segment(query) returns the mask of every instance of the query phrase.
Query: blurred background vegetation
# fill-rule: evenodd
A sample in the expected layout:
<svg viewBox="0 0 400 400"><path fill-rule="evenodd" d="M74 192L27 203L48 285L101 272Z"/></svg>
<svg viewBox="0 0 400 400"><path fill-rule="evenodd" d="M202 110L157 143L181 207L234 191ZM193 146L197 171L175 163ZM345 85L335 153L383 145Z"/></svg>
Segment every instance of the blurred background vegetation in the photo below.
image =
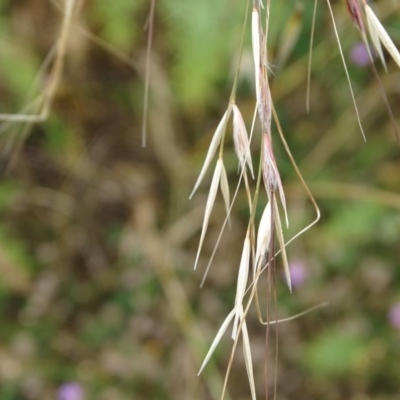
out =
<svg viewBox="0 0 400 400"><path fill-rule="evenodd" d="M83 1L74 18L68 44L65 70L48 120L30 127L20 123L1 124L0 242L0 400L35 399L87 400L164 399L218 399L232 344L227 334L202 377L196 374L218 328L233 305L236 280L248 215L244 191L237 197L232 218L232 228L225 233L203 289L198 288L225 215L221 198L216 204L198 269L193 268L208 188L206 181L191 202L187 199L198 174L215 127L226 108L237 63L246 2L237 0L158 0L156 6L150 90L148 147L140 147L147 32L144 28L149 10L149 0ZM272 95L289 145L321 209L322 220L288 248L296 290L289 295L278 265L277 316L286 317L328 300L328 307L279 326L279 352L276 369L274 344L268 351L270 370L277 372L277 399L338 400L394 400L400 397L400 272L399 267L400 249L400 159L390 120L370 68L359 61L355 47L360 39L341 1L332 3L368 143L362 141L326 4L320 3L316 20L311 90L311 113L305 113L306 81L313 2L272 1L269 49L273 75L271 79ZM62 15L56 2L46 0L0 0L0 113L18 113L27 103L27 96L59 33ZM274 130L276 155L287 195L291 226L287 238L313 219L313 211ZM251 49L249 27L246 32L237 101L247 123L251 121L254 105ZM248 319L259 396L264 396L265 332L253 311ZM400 126L400 72L390 60L387 74L377 65L388 99ZM232 400L250 398L243 357L236 355L228 386ZM377 11L395 42L400 45L400 13L389 0L378 2ZM233 191L237 179L237 163L229 138L225 161ZM44 68L32 93L39 94L49 76ZM257 155L259 143L254 139L253 150Z"/></svg>

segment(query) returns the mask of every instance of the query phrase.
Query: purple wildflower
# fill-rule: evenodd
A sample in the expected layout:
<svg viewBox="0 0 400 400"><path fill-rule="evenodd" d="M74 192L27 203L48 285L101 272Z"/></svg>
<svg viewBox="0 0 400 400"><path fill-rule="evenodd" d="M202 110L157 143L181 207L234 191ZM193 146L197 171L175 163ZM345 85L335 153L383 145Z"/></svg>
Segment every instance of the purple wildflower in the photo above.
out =
<svg viewBox="0 0 400 400"><path fill-rule="evenodd" d="M296 288L302 286L306 279L306 269L303 261L299 260L295 260L290 263L289 267L290 271L291 280L293 288Z"/></svg>
<svg viewBox="0 0 400 400"><path fill-rule="evenodd" d="M389 309L388 314L388 318L391 325L395 328L400 329L400 302L399 302L397 303L396 303Z"/></svg>
<svg viewBox="0 0 400 400"><path fill-rule="evenodd" d="M57 395L57 400L83 400L84 398L84 390L82 386L78 383L76 382L66 382L59 387Z"/></svg>
<svg viewBox="0 0 400 400"><path fill-rule="evenodd" d="M358 42L351 48L350 53L350 58L352 62L355 66L360 67L360 68L368 66L371 62L370 56L368 52L367 48L364 42ZM372 48L370 51L373 58L374 56L375 58L375 53Z"/></svg>

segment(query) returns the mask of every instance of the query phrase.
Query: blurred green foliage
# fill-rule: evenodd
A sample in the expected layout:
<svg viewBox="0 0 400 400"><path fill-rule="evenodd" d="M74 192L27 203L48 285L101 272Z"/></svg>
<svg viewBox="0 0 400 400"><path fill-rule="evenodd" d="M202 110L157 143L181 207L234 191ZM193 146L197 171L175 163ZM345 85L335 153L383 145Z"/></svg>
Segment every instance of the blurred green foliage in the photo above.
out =
<svg viewBox="0 0 400 400"><path fill-rule="evenodd" d="M365 350L365 343L358 337L353 337L348 334L341 332L336 332L333 329L327 332L319 334L312 342L307 345L304 356L306 361L305 361L313 375L324 377L339 378L348 374L354 372L354 366L360 356Z"/></svg>
<svg viewBox="0 0 400 400"><path fill-rule="evenodd" d="M117 0L111 3L109 2L96 2L90 10L89 16L90 15L96 25L101 24L99 36L106 41L113 44L125 52L129 52L137 43L140 37L141 26L132 22L137 19L140 12L146 13L144 9L146 5L144 1L138 1L134 2L127 0Z"/></svg>

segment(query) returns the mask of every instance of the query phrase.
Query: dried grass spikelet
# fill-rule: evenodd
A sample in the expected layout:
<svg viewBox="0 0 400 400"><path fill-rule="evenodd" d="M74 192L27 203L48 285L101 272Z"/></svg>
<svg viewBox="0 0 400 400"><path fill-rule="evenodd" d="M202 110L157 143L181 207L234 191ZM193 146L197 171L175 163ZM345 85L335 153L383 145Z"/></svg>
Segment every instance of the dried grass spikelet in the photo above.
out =
<svg viewBox="0 0 400 400"><path fill-rule="evenodd" d="M219 343L223 335L226 331L230 323L234 317L235 315L235 309L233 309L228 315L225 319L216 335L202 364L198 373L199 376L200 374L210 359L215 350Z"/></svg>
<svg viewBox="0 0 400 400"><path fill-rule="evenodd" d="M286 251L281 222L275 194L272 194L272 199L267 203L260 221L257 238L255 265L253 273L253 278L255 278L257 272L262 269L267 257L270 246L272 236L274 232L272 229L275 226L277 236L281 252L285 276L289 290L292 292L292 287L289 266ZM274 224L272 224L272 220L271 201L274 209Z"/></svg>
<svg viewBox="0 0 400 400"><path fill-rule="evenodd" d="M230 202L230 193L228 179L225 167L221 159L221 168L220 187L221 191L224 201L226 211L228 218L229 216Z"/></svg>
<svg viewBox="0 0 400 400"><path fill-rule="evenodd" d="M255 73L255 84L257 107L258 113L261 123L263 132L271 136L272 105L271 94L267 74L268 66L266 48L266 38L263 32L258 11L254 6L252 13L252 43L254 63Z"/></svg>
<svg viewBox="0 0 400 400"><path fill-rule="evenodd" d="M256 394L252 359L250 345L250 341L244 314L243 306L241 306L239 312L239 316L242 323L241 327L241 331L243 335L243 352L245 361L246 369L250 385L251 395L252 400L256 400ZM225 319L215 337L199 370L198 375L201 373L207 364L215 350L221 340L229 325L235 315L236 311L234 308L228 315Z"/></svg>
<svg viewBox="0 0 400 400"><path fill-rule="evenodd" d="M278 190L280 185L280 177L273 152L272 145L269 135L263 133L263 145L264 143L262 158L262 174L265 187L267 192L273 192Z"/></svg>
<svg viewBox="0 0 400 400"><path fill-rule="evenodd" d="M272 107L271 95L266 71L267 67L267 62L265 58L264 37L261 28L259 14L257 9L253 7L252 16L252 43L254 63L255 73L255 83L256 97L258 112L264 132L271 133Z"/></svg>
<svg viewBox="0 0 400 400"><path fill-rule="evenodd" d="M260 222L257 235L256 254L255 263L255 267L253 272L255 277L256 272L261 268L269 249L272 235L271 228L272 225L271 222L272 215L270 202L268 202L263 212Z"/></svg>
<svg viewBox="0 0 400 400"><path fill-rule="evenodd" d="M360 5L359 0L346 0L346 3L347 7L352 19L360 31L363 33L365 32L364 22Z"/></svg>
<svg viewBox="0 0 400 400"><path fill-rule="evenodd" d="M253 368L252 358L251 354L250 341L246 323L244 319L244 315L243 306L240 306L240 317L243 322L242 327L243 347L243 351L246 369L247 374L250 386L252 400L256 400L256 394L254 377Z"/></svg>
<svg viewBox="0 0 400 400"><path fill-rule="evenodd" d="M250 150L250 145L248 135L244 121L239 109L234 103L233 106L233 135L235 151L238 158L241 169L245 171L247 164L251 174L254 179L254 175Z"/></svg>
<svg viewBox="0 0 400 400"><path fill-rule="evenodd" d="M232 334L232 339L236 339L237 335L238 326L240 321L241 311L243 308L243 298L245 293L248 277L250 258L250 251L251 247L250 238L250 233L248 232L245 239L241 258L238 275L237 283L237 287L235 301L235 317L233 329Z"/></svg>
<svg viewBox="0 0 400 400"><path fill-rule="evenodd" d="M364 8L366 16L368 28L369 33L373 44L378 53L386 70L386 66L381 46L381 42L390 54L395 62L400 68L400 54L387 32L368 4L364 3Z"/></svg>
<svg viewBox="0 0 400 400"><path fill-rule="evenodd" d="M206 208L204 214L203 225L201 231L199 246L197 250L196 260L194 264L194 269L196 269L199 259L201 250L207 230L210 219L211 212L214 206L215 200L216 195L217 197L218 185L220 185L223 199L224 197L225 208L229 218L229 210L230 206L229 201L229 190L228 179L225 168L224 163L220 157L216 164L207 199Z"/></svg>
<svg viewBox="0 0 400 400"><path fill-rule="evenodd" d="M400 133L399 133L394 116L378 74L374 64L374 54L377 53L386 72L387 72L387 68L382 46L382 42L400 68L400 53L392 41L384 28L370 7L366 4L365 0L346 0L348 9L354 22L359 29L370 60L372 69L380 88L381 94L389 115L397 141L399 142ZM361 1L364 8L366 23L372 43L371 47L367 36L367 32L365 28L364 17L361 6ZM373 47L375 51L372 51Z"/></svg>
<svg viewBox="0 0 400 400"><path fill-rule="evenodd" d="M258 109L260 120L262 125L262 129L264 133L271 137L271 132L272 110L272 101L270 89L268 81L266 74L262 74L260 81L260 90L262 94L260 102Z"/></svg>
<svg viewBox="0 0 400 400"><path fill-rule="evenodd" d="M282 183L275 159L273 152L272 143L269 134L263 134L263 140L264 146L262 154L262 172L264 184L266 189L267 193L273 193L277 191L279 192L280 197L283 209L284 209L286 223L287 227L289 225L287 213L286 203L285 196Z"/></svg>
<svg viewBox="0 0 400 400"><path fill-rule="evenodd" d="M226 129L227 123L229 119L232 109L232 105L230 104L227 109L222 118L214 134L212 139L202 168L191 194L190 194L189 198L190 200L195 193L204 177L207 170L213 158L220 143L222 137Z"/></svg>
<svg viewBox="0 0 400 400"><path fill-rule="evenodd" d="M214 205L218 187L221 181L221 175L224 173L221 171L225 171L222 159L219 158L216 165L214 172L206 205L205 213L203 221L202 230L199 244L195 262L194 269L196 269L198 262L201 250L204 240L208 226L209 221L212 209ZM229 205L227 208L229 209Z"/></svg>
<svg viewBox="0 0 400 400"><path fill-rule="evenodd" d="M292 287L291 278L288 260L286 250L286 245L284 239L281 221L278 207L276 197L274 194L272 199L274 212L274 219L276 234L281 252L282 262L286 280L288 287L290 292L292 292Z"/></svg>

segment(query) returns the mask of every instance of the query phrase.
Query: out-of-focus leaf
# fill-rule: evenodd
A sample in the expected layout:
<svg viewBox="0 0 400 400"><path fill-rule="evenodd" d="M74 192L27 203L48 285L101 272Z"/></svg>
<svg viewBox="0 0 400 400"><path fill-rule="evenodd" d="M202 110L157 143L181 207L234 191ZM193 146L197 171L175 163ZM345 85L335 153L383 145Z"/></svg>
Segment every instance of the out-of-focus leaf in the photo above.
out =
<svg viewBox="0 0 400 400"><path fill-rule="evenodd" d="M52 116L47 122L46 127L45 127L47 135L46 139L46 143L47 147L50 152L61 153L65 153L69 137L66 128L66 124L60 119L56 116Z"/></svg>
<svg viewBox="0 0 400 400"><path fill-rule="evenodd" d="M351 372L358 357L365 347L362 339L355 337L344 332L339 332L331 329L315 339L307 345L305 349L303 362L314 374L322 377L327 376L339 376Z"/></svg>
<svg viewBox="0 0 400 400"><path fill-rule="evenodd" d="M164 0L160 5L169 28L169 39L175 50L176 62L172 71L173 84L177 89L176 94L186 108L192 108L211 100L213 91L217 80L230 63L232 55L231 39L233 31L237 33L238 23L243 17L244 7L237 3L234 8L228 1L202 1L190 0L183 2L179 0Z"/></svg>
<svg viewBox="0 0 400 400"><path fill-rule="evenodd" d="M129 51L133 46L140 32L144 29L145 20L141 26L135 22L135 17L139 11L143 10L143 5L148 3L142 0L137 0L133 1L129 0L115 0L113 1L105 1L95 2L91 9L91 13L94 19L102 23L102 28L100 34L102 38L111 44L116 46L122 50Z"/></svg>
<svg viewBox="0 0 400 400"><path fill-rule="evenodd" d="M14 182L8 181L3 180L3 181L0 186L0 211L1 211L8 208L13 202L14 201L17 194L17 186Z"/></svg>
<svg viewBox="0 0 400 400"><path fill-rule="evenodd" d="M384 209L380 206L372 203L359 202L355 203L351 202L352 203L346 203L341 205L337 212L337 218L334 218L326 227L326 232L330 239L336 241L345 241L348 243L362 243L372 238L376 233L376 226L383 214Z"/></svg>
<svg viewBox="0 0 400 400"><path fill-rule="evenodd" d="M19 97L23 98L31 88L34 81L40 65L40 62L37 57L26 48L23 47L14 42L10 42L2 43L0 40L0 45L2 49L0 60L0 74L2 85L6 84L7 88ZM19 105L22 109L22 104Z"/></svg>
<svg viewBox="0 0 400 400"><path fill-rule="evenodd" d="M16 291L23 291L27 289L29 279L34 267L34 259L29 254L22 241L17 240L0 228L0 279L1 285Z"/></svg>

